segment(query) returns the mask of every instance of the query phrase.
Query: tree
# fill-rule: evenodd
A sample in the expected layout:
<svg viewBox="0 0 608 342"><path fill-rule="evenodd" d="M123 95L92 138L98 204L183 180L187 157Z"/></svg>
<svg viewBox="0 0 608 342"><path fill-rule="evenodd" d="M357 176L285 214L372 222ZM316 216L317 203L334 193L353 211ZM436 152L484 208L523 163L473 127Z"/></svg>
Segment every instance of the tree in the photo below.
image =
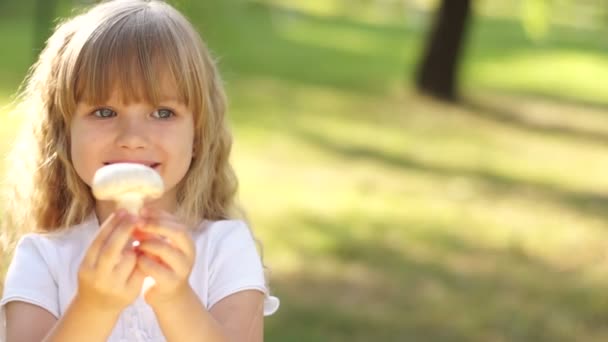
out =
<svg viewBox="0 0 608 342"><path fill-rule="evenodd" d="M35 4L35 12L34 19L35 23L34 40L34 44L37 51L40 51L44 46L46 40L51 32L52 27L52 23L54 19L56 12L57 4L57 0L38 0Z"/></svg>
<svg viewBox="0 0 608 342"><path fill-rule="evenodd" d="M48 39L54 28L54 20L55 20L60 8L68 6L65 1L59 0L36 0L34 6L34 14L33 18L34 22L34 50L38 53L44 48L46 40ZM68 4L75 8L85 6L89 6L95 3L101 2L103 0L71 0Z"/></svg>
<svg viewBox="0 0 608 342"><path fill-rule="evenodd" d="M416 86L421 92L443 100L453 101L457 99L457 79L458 67L466 36L468 24L471 14L471 0L442 0L430 33L423 58L417 71L416 80Z"/></svg>

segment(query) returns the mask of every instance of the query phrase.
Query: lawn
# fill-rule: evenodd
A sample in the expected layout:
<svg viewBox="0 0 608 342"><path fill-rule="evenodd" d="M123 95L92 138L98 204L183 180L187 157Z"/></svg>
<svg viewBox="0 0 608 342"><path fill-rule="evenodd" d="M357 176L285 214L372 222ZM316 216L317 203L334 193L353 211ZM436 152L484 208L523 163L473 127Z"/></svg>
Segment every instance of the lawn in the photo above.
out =
<svg viewBox="0 0 608 342"><path fill-rule="evenodd" d="M241 181L240 198L248 209L257 237L263 242L265 263L271 268L271 288L282 299L281 311L266 320L266 341L605 341L608 337L604 314L608 308L607 286L608 180L608 60L601 30L555 27L540 44L528 41L516 18L476 17L463 68L464 103L457 105L437 103L413 93L411 79L423 40L422 29L406 22L314 11L304 6L283 7L238 4L228 1L218 8L204 2L182 5L187 12L201 14L194 19L218 58L227 83L235 138L233 161ZM0 40L14 39L15 48L0 56L0 103L6 104L27 67L27 21L16 17L11 24L0 20ZM17 119L4 119L0 129L0 154L7 149Z"/></svg>

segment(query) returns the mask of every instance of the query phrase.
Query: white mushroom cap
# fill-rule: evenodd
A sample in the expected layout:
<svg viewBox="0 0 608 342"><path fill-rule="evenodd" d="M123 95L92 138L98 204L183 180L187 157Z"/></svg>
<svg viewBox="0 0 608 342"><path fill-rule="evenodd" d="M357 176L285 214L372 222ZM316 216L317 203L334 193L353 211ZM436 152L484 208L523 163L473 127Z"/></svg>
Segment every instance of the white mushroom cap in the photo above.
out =
<svg viewBox="0 0 608 342"><path fill-rule="evenodd" d="M127 209L132 214L137 215L139 210L143 204L144 199L153 199L158 198L164 193L164 184L162 179L158 173L153 169L145 165L133 163L115 163L99 168L94 176L92 188L93 194L98 200L112 200L116 201L119 207Z"/></svg>

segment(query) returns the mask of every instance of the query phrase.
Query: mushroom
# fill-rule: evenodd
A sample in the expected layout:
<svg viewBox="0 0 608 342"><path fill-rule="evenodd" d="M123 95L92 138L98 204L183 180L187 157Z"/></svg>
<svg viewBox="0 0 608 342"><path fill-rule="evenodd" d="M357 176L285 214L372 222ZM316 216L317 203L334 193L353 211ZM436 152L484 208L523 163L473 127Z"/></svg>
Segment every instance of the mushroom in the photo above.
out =
<svg viewBox="0 0 608 342"><path fill-rule="evenodd" d="M104 166L97 170L94 176L92 188L93 194L98 200L112 200L116 201L119 208L124 208L130 213L137 216L142 205L145 199L152 199L159 198L162 194L164 190L164 184L162 179L158 173L153 169L145 165L133 163L115 163Z"/></svg>
<svg viewBox="0 0 608 342"><path fill-rule="evenodd" d="M125 208L130 213L134 215L138 215L145 199L153 199L158 198L163 194L164 188L163 180L155 170L145 165L133 163L114 163L102 167L96 171L93 180L92 190L95 197L100 200L112 200L116 201L119 208ZM142 296L155 284L155 280L148 275L144 280L141 291ZM141 243L137 238L130 243L134 249Z"/></svg>

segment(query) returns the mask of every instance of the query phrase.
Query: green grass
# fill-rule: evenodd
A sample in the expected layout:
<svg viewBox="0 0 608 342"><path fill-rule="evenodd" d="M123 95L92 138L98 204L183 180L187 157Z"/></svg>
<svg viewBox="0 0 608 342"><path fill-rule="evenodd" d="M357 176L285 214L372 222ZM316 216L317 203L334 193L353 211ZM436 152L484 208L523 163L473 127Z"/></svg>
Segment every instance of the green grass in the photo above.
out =
<svg viewBox="0 0 608 342"><path fill-rule="evenodd" d="M266 320L266 341L602 341L608 338L604 315L608 306L605 254L608 223L606 189L608 185L608 107L605 51L598 32L559 28L538 46L527 41L516 19L476 19L463 71L465 103L455 106L437 103L413 94L406 75L412 75L423 37L410 26L359 19L355 16L336 17L263 6L240 6L225 1L224 10L212 11L208 2L182 5L190 13L203 13L196 21L218 57L227 82L235 134L234 163L241 180L241 199L248 207L254 229L264 245L265 260L272 270L271 285L283 303L278 314ZM16 70L24 71L25 49L18 49L9 57ZM13 132L13 123L0 126L0 152ZM1 85L5 100L19 79L11 76ZM0 37L5 40L7 26L1 26Z"/></svg>

